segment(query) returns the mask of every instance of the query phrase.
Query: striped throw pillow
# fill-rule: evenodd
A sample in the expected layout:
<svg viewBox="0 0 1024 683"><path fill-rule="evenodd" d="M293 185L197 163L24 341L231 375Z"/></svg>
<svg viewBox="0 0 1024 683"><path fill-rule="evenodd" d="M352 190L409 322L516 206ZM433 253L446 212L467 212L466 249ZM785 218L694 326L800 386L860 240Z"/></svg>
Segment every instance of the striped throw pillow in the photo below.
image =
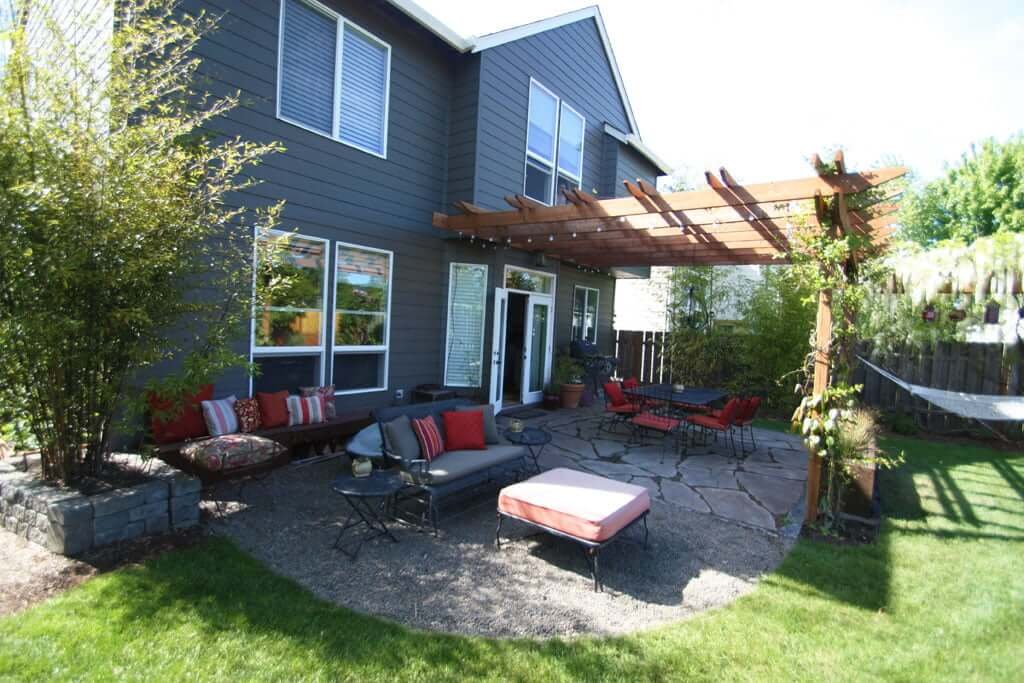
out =
<svg viewBox="0 0 1024 683"><path fill-rule="evenodd" d="M321 423L325 421L324 403L321 396L304 397L291 395L286 400L289 418L288 425L290 426Z"/></svg>
<svg viewBox="0 0 1024 683"><path fill-rule="evenodd" d="M418 440L423 458L430 462L436 458L444 452L444 443L439 430L435 421L430 415L426 417L411 420L412 426Z"/></svg>
<svg viewBox="0 0 1024 683"><path fill-rule="evenodd" d="M202 401L201 406L204 419L210 436L220 436L234 433L238 431L238 422L234 408L237 398L233 395L223 399Z"/></svg>

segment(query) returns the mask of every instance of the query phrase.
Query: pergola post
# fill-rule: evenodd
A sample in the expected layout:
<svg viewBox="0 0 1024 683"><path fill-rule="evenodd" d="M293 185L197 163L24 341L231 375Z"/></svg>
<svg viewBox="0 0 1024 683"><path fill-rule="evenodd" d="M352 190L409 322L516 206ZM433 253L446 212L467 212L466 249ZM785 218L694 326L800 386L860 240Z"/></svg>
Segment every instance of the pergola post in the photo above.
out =
<svg viewBox="0 0 1024 683"><path fill-rule="evenodd" d="M816 325L816 334L814 356L813 395L820 396L827 388L831 369L829 360L832 332L832 291L827 289L819 291ZM813 451L809 451L806 499L805 521L810 522L817 518L821 476L821 458Z"/></svg>

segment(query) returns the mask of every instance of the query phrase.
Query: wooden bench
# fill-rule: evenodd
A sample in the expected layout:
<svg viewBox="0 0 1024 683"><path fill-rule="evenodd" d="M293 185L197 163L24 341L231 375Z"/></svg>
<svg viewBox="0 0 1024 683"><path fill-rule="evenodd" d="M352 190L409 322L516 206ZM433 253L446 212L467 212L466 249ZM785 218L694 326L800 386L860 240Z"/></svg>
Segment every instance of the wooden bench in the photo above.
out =
<svg viewBox="0 0 1024 683"><path fill-rule="evenodd" d="M157 457L173 466L201 479L206 484L261 473L313 454L322 455L327 451L336 452L342 449L346 441L367 426L374 423L369 411L342 412L327 422L305 425L286 426L255 430L252 434L270 439L285 446L286 451L274 459L251 466L237 468L225 471L209 471L197 466L181 454L181 450L189 444L209 438L205 437L186 441L156 445Z"/></svg>

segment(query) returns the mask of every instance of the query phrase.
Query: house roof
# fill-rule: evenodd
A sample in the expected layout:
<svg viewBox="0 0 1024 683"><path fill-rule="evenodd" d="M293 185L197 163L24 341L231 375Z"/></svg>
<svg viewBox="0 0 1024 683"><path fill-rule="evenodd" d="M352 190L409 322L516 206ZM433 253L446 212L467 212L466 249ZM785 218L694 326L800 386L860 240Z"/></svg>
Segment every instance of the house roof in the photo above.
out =
<svg viewBox="0 0 1024 683"><path fill-rule="evenodd" d="M440 38L450 46L462 53L476 53L550 30L588 19L595 21L631 130L628 134L635 138L635 143L629 143L663 171L668 167L644 147L639 137L639 130L599 8L592 6L477 37L463 37L412 0L388 0L391 4Z"/></svg>
<svg viewBox="0 0 1024 683"><path fill-rule="evenodd" d="M673 171L671 167L646 146L636 134L632 133L626 133L606 122L604 126L605 133L620 141L621 143L633 148L665 175L670 175Z"/></svg>

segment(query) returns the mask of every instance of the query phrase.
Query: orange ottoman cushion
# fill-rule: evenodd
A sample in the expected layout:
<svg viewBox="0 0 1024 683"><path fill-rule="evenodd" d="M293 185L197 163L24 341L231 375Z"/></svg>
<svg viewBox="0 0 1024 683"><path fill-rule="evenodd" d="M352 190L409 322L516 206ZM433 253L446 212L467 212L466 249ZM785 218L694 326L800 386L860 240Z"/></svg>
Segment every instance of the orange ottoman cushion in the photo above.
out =
<svg viewBox="0 0 1024 683"><path fill-rule="evenodd" d="M498 502L498 510L503 513L556 530L577 538L598 543L606 541L650 509L650 498L646 488L566 468L556 468L501 490Z"/></svg>

